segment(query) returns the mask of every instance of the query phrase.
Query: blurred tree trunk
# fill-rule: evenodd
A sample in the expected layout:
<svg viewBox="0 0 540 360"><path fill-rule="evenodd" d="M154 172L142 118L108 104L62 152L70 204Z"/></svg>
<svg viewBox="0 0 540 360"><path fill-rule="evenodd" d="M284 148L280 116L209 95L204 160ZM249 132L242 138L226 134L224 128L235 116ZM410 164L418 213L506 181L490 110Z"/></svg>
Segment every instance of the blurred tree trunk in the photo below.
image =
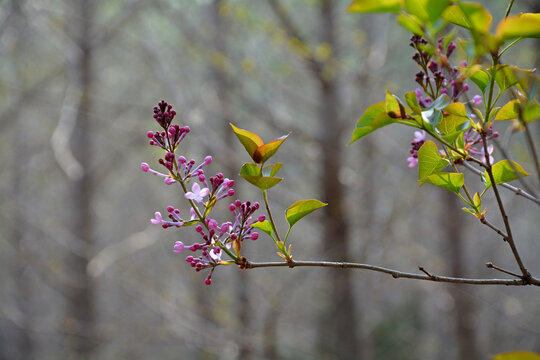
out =
<svg viewBox="0 0 540 360"><path fill-rule="evenodd" d="M464 214L459 205L457 196L449 191L441 192L443 206L441 217L444 221L442 225L444 242L445 246L448 250L449 258L450 276L461 277L467 274L464 255L464 242L463 229L465 225L463 219ZM474 360L480 358L478 347L475 319L476 307L473 300L469 292L474 291L469 287L465 293L462 285L451 284L449 288L450 293L454 300L454 311L455 327L458 350L460 360Z"/></svg>
<svg viewBox="0 0 540 360"><path fill-rule="evenodd" d="M321 0L320 5L320 42L329 46L332 51L332 56L326 64L322 64L319 79L320 88L319 95L319 109L320 143L322 151L322 192L324 201L329 203L325 208L323 228L324 257L334 260L349 261L348 248L349 234L344 207L344 187L339 180L339 174L342 163L342 155L341 150L343 143L341 135L340 106L341 102L340 97L337 70L330 61L338 58L337 50L339 47L335 22L335 3L330 0ZM330 309L321 316L321 325L319 342L322 354L340 359L358 358L357 333L357 317L354 298L354 289L351 271L330 271L331 300Z"/></svg>
<svg viewBox="0 0 540 360"><path fill-rule="evenodd" d="M69 287L66 295L67 301L65 309L63 325L68 338L69 352L67 358L88 359L92 358L97 346L95 328L96 324L94 282L87 272L88 262L92 255L94 243L94 218L91 207L94 196L94 186L90 170L93 151L91 117L93 107L91 95L94 75L91 41L91 23L94 1L78 0L72 2L74 8L72 20L72 32L76 48L70 55L69 82L68 91L75 91L78 98L78 106L75 110L74 128L71 139L71 149L76 160L82 169L80 173L70 177L69 189L70 205L66 209L67 213L68 227L73 237L72 241L80 242L81 253L77 254L70 252L65 257L65 268L77 282L77 286Z"/></svg>
<svg viewBox="0 0 540 360"><path fill-rule="evenodd" d="M31 301L33 293L29 271L28 260L25 255L25 247L24 240L25 234L28 230L22 225L26 223L25 212L25 193L25 181L27 174L27 161L31 155L27 134L26 122L19 118L19 112L15 110L10 119L14 127L11 146L13 158L10 171L11 179L11 193L12 211L10 240L16 253L12 263L13 269L13 276L16 292L14 296L18 312L17 319L18 329L15 344L16 358L31 360L34 356L34 342L31 335L32 319L32 306ZM22 10L25 1L12 0L9 5L9 26L15 29L18 36L11 59L21 58L24 54L27 42L26 35L27 22ZM15 61L11 64L13 71L16 88L24 89L24 71Z"/></svg>

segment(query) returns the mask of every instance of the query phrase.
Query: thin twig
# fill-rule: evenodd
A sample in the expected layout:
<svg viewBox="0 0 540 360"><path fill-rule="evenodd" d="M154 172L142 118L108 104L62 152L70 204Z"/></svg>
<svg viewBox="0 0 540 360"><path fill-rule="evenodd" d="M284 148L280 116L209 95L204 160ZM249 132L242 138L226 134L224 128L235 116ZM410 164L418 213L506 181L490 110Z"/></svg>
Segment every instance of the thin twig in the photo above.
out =
<svg viewBox="0 0 540 360"><path fill-rule="evenodd" d="M501 183L499 185L514 192L515 194L523 197L537 204L538 205L540 205L540 199L536 198L520 188L515 187L507 183ZM482 176L483 172L477 169L466 161L459 163L461 164L471 171L480 176Z"/></svg>
<svg viewBox="0 0 540 360"><path fill-rule="evenodd" d="M510 13L515 0L511 0L507 8L505 15L505 20L508 17Z"/></svg>
<svg viewBox="0 0 540 360"><path fill-rule="evenodd" d="M299 267L329 267L343 269L361 269L389 274L394 278L405 278L438 282L456 283L478 285L533 285L540 286L540 279L530 276L524 279L488 279L466 278L451 277L434 275L427 273L425 274L409 273L391 269L373 265L357 263L343 262L315 261L300 261L292 260L289 262L252 262L246 261L242 263L240 267L244 269L250 269L268 267L286 267L290 268Z"/></svg>
<svg viewBox="0 0 540 360"><path fill-rule="evenodd" d="M504 241L507 241L508 237L508 235L503 233L500 229L496 227L485 219L485 218L480 219L481 223L489 227L502 237Z"/></svg>
<svg viewBox="0 0 540 360"><path fill-rule="evenodd" d="M532 139L529 128L527 124L524 120L521 120L521 124L522 124L525 130L525 134L533 162L535 166L537 177L539 183L540 185L540 164L537 155L533 139Z"/></svg>
<svg viewBox="0 0 540 360"><path fill-rule="evenodd" d="M506 239L511 249L515 259L523 275L524 280L531 276L528 271L525 267L522 261L514 241L511 229L507 215L495 181L492 169L490 162L488 149L486 136L485 131L481 133L484 150L484 154L486 154L486 164L487 166L486 171L490 179L492 186L493 191L495 195L497 202L505 227L507 234Z"/></svg>
<svg viewBox="0 0 540 360"><path fill-rule="evenodd" d="M494 269L512 276L519 278L523 277L522 276L513 272L509 271L494 265L493 263L489 262L485 265L489 268Z"/></svg>
<svg viewBox="0 0 540 360"><path fill-rule="evenodd" d="M508 163L512 168L512 169L518 178L517 180L521 183L522 187L534 196L536 197L537 195L535 191L531 188L529 186L525 181L524 178L516 168L513 161L509 161ZM510 160L510 158L507 151L502 147L498 140L494 138L495 139L491 139L497 148L501 153L505 159Z"/></svg>

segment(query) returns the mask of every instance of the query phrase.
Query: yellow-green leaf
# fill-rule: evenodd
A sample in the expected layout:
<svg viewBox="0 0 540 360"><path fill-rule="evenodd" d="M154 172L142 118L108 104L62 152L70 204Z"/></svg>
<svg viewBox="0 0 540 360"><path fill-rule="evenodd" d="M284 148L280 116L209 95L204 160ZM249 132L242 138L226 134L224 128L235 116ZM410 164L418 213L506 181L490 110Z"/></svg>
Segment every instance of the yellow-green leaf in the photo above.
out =
<svg viewBox="0 0 540 360"><path fill-rule="evenodd" d="M490 13L481 5L477 3L465 3L463 2L458 5L449 6L445 10L442 15L444 19L459 26L478 32L487 33L491 25L492 17Z"/></svg>
<svg viewBox="0 0 540 360"><path fill-rule="evenodd" d="M501 160L492 166L492 170L494 179L496 184L504 183L515 180L521 177L524 177L530 175L519 164L511 160ZM486 170L484 174L486 181L486 188L490 188L492 183Z"/></svg>
<svg viewBox="0 0 540 360"><path fill-rule="evenodd" d="M413 33L417 35L422 36L425 34L422 23L420 21L416 16L404 13L400 14L397 18L397 22L406 29Z"/></svg>
<svg viewBox="0 0 540 360"><path fill-rule="evenodd" d="M265 144L258 147L253 153L252 158L256 163L263 163L267 161L270 157L274 155L279 148L288 137L290 133L277 139Z"/></svg>
<svg viewBox="0 0 540 360"><path fill-rule="evenodd" d="M271 223L267 220L262 221L264 222L256 222L251 225L251 227L259 229L266 233L272 238L273 238L273 229Z"/></svg>
<svg viewBox="0 0 540 360"><path fill-rule="evenodd" d="M418 162L419 168L418 177L420 181L433 174L438 173L444 169L447 166L448 162L442 159L436 145L433 141L429 140L422 145L418 151Z"/></svg>
<svg viewBox="0 0 540 360"><path fill-rule="evenodd" d="M327 204L315 199L310 199L306 200L301 200L294 203L286 209L286 218L289 225L291 227L298 221L305 216L318 209L327 205Z"/></svg>
<svg viewBox="0 0 540 360"><path fill-rule="evenodd" d="M450 0L405 0L405 8L407 12L415 16L420 19L424 22L428 21L431 23L435 22L441 15L445 8L450 4Z"/></svg>
<svg viewBox="0 0 540 360"><path fill-rule="evenodd" d="M272 177L276 175L276 174L283 165L283 163L279 162L277 163L272 165L268 165L263 168L262 172L263 176Z"/></svg>
<svg viewBox="0 0 540 360"><path fill-rule="evenodd" d="M510 101L506 104L498 111L496 117L495 115L494 121L497 121L514 119L518 118L519 114L519 110L520 102L518 99Z"/></svg>
<svg viewBox="0 0 540 360"><path fill-rule="evenodd" d="M372 105L364 112L360 118L357 123L356 128L353 133L351 141L348 143L350 144L368 134L381 127L389 124L396 121L386 114L386 109L384 101L377 103Z"/></svg>
<svg viewBox="0 0 540 360"><path fill-rule="evenodd" d="M525 13L512 16L510 16L500 22L497 27L496 32L497 38L503 41L521 37L528 38L540 38L540 14L536 13Z"/></svg>
<svg viewBox="0 0 540 360"><path fill-rule="evenodd" d="M510 352L498 354L493 357L493 360L540 360L540 354L534 353L535 352L523 351L518 351L514 352Z"/></svg>
<svg viewBox="0 0 540 360"><path fill-rule="evenodd" d="M230 122L230 125L237 137L248 153L252 157L258 147L262 146L264 143L262 139L256 134L252 132L242 129L238 128Z"/></svg>
<svg viewBox="0 0 540 360"><path fill-rule="evenodd" d="M371 0L354 0L349 6L347 10L349 12L369 13L374 12L399 12L402 5L402 0L379 0L375 1Z"/></svg>
<svg viewBox="0 0 540 360"><path fill-rule="evenodd" d="M464 183L464 177L463 173L446 173L440 172L442 173L437 173L429 176L425 178L420 181L420 186L424 184L424 183L428 183L451 191L458 194L460 190Z"/></svg>

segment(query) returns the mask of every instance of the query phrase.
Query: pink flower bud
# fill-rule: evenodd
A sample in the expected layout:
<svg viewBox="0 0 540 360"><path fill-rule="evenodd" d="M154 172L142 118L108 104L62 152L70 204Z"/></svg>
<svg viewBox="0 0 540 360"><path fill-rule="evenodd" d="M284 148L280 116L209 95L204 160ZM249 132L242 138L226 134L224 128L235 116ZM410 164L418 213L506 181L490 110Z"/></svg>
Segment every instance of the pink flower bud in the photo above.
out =
<svg viewBox="0 0 540 360"><path fill-rule="evenodd" d="M227 193L228 196L234 196L235 192L234 189L229 189Z"/></svg>
<svg viewBox="0 0 540 360"><path fill-rule="evenodd" d="M174 207L170 206L168 206L167 209L168 212L171 213L175 210Z"/></svg>
<svg viewBox="0 0 540 360"><path fill-rule="evenodd" d="M207 156L206 158L205 156L204 163L205 165L209 165L212 161L212 157L211 156Z"/></svg>
<svg viewBox="0 0 540 360"><path fill-rule="evenodd" d="M167 177L168 178L165 178L164 182L166 183L164 184L170 185L176 182L175 180L169 177Z"/></svg>
<svg viewBox="0 0 540 360"><path fill-rule="evenodd" d="M234 212L236 208L234 204L230 204L229 206L229 210L232 212Z"/></svg>
<svg viewBox="0 0 540 360"><path fill-rule="evenodd" d="M180 156L178 159L178 161L180 164L184 164L188 161L187 160L184 156Z"/></svg>
<svg viewBox="0 0 540 360"><path fill-rule="evenodd" d="M258 239L259 235L259 234L255 232L253 233L252 233L250 237L252 241L253 239L254 241Z"/></svg>
<svg viewBox="0 0 540 360"><path fill-rule="evenodd" d="M260 222L264 222L266 218L265 219L265 215L261 215L259 216L257 221Z"/></svg>
<svg viewBox="0 0 540 360"><path fill-rule="evenodd" d="M205 281L206 286L207 285L211 285L212 281L211 278L206 278Z"/></svg>
<svg viewBox="0 0 540 360"><path fill-rule="evenodd" d="M201 225L197 225L195 229L197 231L195 232L202 233L203 227Z"/></svg>
<svg viewBox="0 0 540 360"><path fill-rule="evenodd" d="M143 162L142 164L141 162L141 168L143 172L148 172L150 168L148 164Z"/></svg>
<svg viewBox="0 0 540 360"><path fill-rule="evenodd" d="M147 136L150 140L151 139L154 137L154 132L150 131L147 132Z"/></svg>

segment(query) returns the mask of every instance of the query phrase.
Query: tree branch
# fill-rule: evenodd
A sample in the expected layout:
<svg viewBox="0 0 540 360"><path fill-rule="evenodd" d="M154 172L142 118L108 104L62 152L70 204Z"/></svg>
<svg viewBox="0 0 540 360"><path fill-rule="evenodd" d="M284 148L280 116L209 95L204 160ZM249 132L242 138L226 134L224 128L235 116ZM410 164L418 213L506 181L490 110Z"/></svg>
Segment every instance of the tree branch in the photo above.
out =
<svg viewBox="0 0 540 360"><path fill-rule="evenodd" d="M487 141L485 132L481 133L484 152L486 154L486 171L490 179L492 186L493 191L495 195L497 202L505 227L507 235L506 239L511 249L515 259L522 273L525 282L531 275L525 267L522 261L514 241L511 229L507 215L501 198L498 189L493 173L490 162Z"/></svg>
<svg viewBox="0 0 540 360"><path fill-rule="evenodd" d="M521 285L531 285L540 286L540 279L530 276L524 279L520 275L520 279L487 279L467 278L451 277L435 275L429 273L421 267L425 274L409 273L396 270L373 265L359 263L341 262L317 261L299 261L293 260L289 262L250 262L245 260L238 262L239 267L243 269L250 269L268 267L287 267L291 268L298 267L327 267L343 269L359 269L385 273L390 275L394 278L405 278L438 282L455 283L477 285L510 285L514 286Z"/></svg>
<svg viewBox="0 0 540 360"><path fill-rule="evenodd" d="M540 205L540 199L537 198L531 195L520 188L518 188L506 183L501 183L499 185L508 189L515 193L515 194L523 197L537 204L538 205ZM473 166L467 162L462 162L461 164L471 171L480 176L482 176L483 172L477 169Z"/></svg>

